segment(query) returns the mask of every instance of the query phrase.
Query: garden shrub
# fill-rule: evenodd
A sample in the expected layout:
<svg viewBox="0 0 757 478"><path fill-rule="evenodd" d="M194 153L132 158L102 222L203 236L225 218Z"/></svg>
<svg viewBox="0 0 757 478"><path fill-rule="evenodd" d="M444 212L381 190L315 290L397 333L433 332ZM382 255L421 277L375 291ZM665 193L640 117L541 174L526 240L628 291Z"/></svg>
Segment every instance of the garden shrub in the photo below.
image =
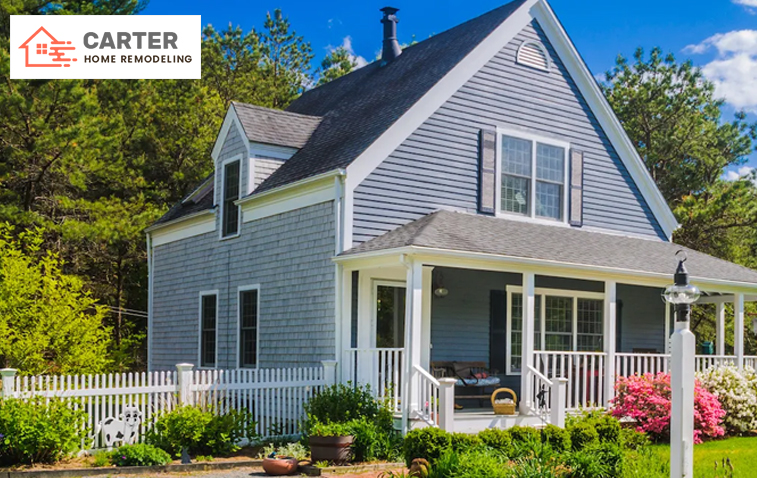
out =
<svg viewBox="0 0 757 478"><path fill-rule="evenodd" d="M702 386L715 395L726 413L723 423L729 433L740 433L757 429L757 374L752 370L747 368L740 372L736 366L728 365L729 366L713 367L696 375Z"/></svg>
<svg viewBox="0 0 757 478"><path fill-rule="evenodd" d="M352 420L346 424L350 433L354 438L352 449L355 460L360 461L373 461L379 459L385 459L390 457L399 455L402 440L400 435L395 433L387 433L379 427L376 423L365 418Z"/></svg>
<svg viewBox="0 0 757 478"><path fill-rule="evenodd" d="M600 442L607 443L613 443L619 445L621 442L621 428L619 420L609 415L603 415L599 417L590 419L589 423L592 423L597 431Z"/></svg>
<svg viewBox="0 0 757 478"><path fill-rule="evenodd" d="M478 437L484 445L505 454L505 455L509 456L512 448L512 438L509 432L505 430L491 428L481 431L478 435Z"/></svg>
<svg viewBox="0 0 757 478"><path fill-rule="evenodd" d="M289 457L294 458L299 461L305 460L309 454L305 446L300 443L295 442L291 442L278 446L271 444L267 445L260 451L259 456L260 459L270 456L273 452L276 456L283 457Z"/></svg>
<svg viewBox="0 0 757 478"><path fill-rule="evenodd" d="M450 437L452 449L458 452L465 452L476 448L482 446L482 440L476 435L469 434L465 433L452 433Z"/></svg>
<svg viewBox="0 0 757 478"><path fill-rule="evenodd" d="M450 434L438 428L428 427L410 431L406 436L404 440L403 449L404 458L408 468L414 458L422 458L427 460L433 465L445 451L452 449L452 440Z"/></svg>
<svg viewBox="0 0 757 478"><path fill-rule="evenodd" d="M124 445L115 450L111 456L111 462L117 466L152 466L165 465L171 462L171 456L164 450L148 444L136 444L132 445Z"/></svg>
<svg viewBox="0 0 757 478"><path fill-rule="evenodd" d="M530 427L518 426L514 426L506 431L510 434L513 443L536 442L540 442L540 432L536 428Z"/></svg>
<svg viewBox="0 0 757 478"><path fill-rule="evenodd" d="M590 421L581 421L573 424L569 430L571 443L574 450L582 450L599 442L599 435L597 429Z"/></svg>
<svg viewBox="0 0 757 478"><path fill-rule="evenodd" d="M0 464L11 465L15 464L52 463L79 450L82 442L87 435L86 422L86 414L82 411L76 410L65 400L52 399L47 403L40 397L28 400L8 399L0 400Z"/></svg>
<svg viewBox="0 0 757 478"><path fill-rule="evenodd" d="M231 410L224 414L217 415L193 406L184 406L173 410L159 417L153 428L148 431L146 438L147 442L160 448L176 457L180 456L182 448L186 447L190 454L206 454L218 456L228 455L239 449L238 443L243 438L254 439L255 424L250 413L246 411Z"/></svg>
<svg viewBox="0 0 757 478"><path fill-rule="evenodd" d="M321 423L328 423L332 422L339 423L347 422L353 419L359 419L363 418L372 419L378 418L384 420L386 419L386 413L381 413L384 408L372 395L369 386L354 386L342 384L338 384L325 388L303 405L308 420L314 419ZM391 413L388 418L391 424Z"/></svg>
<svg viewBox="0 0 757 478"><path fill-rule="evenodd" d="M649 444L649 439L646 434L635 429L631 428L621 428L620 441L622 447L627 450L633 450L637 451L643 448Z"/></svg>
<svg viewBox="0 0 757 478"><path fill-rule="evenodd" d="M504 455L493 450L479 449L461 453L458 453L458 462L456 470L452 476L455 478L510 478L510 472L507 467L508 461Z"/></svg>
<svg viewBox="0 0 757 478"><path fill-rule="evenodd" d="M669 440L671 396L669 374L660 373L656 375L648 374L626 377L619 377L615 384L616 396L613 400L612 414L617 418L629 418L635 420L637 424L637 430L646 432L654 441ZM716 396L705 389L697 381L695 385L695 443L701 443L703 437L716 437L723 436L725 431L720 424L725 414Z"/></svg>
<svg viewBox="0 0 757 478"><path fill-rule="evenodd" d="M571 441L570 432L567 430L551 424L548 424L541 432L544 443L548 444L552 450L558 453L569 451L571 448Z"/></svg>
<svg viewBox="0 0 757 478"><path fill-rule="evenodd" d="M571 470L570 476L573 478L615 478L623 476L623 453L618 444L609 442L599 442L573 452L567 458L566 463Z"/></svg>

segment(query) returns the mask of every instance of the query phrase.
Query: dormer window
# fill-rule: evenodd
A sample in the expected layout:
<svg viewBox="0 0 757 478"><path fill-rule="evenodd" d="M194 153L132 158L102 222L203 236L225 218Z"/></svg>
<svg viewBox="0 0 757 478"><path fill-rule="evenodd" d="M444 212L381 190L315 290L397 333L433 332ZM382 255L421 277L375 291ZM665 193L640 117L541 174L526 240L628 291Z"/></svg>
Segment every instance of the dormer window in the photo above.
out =
<svg viewBox="0 0 757 478"><path fill-rule="evenodd" d="M222 219L222 237L229 237L237 235L239 231L239 207L235 203L240 197L240 163L240 159L224 164L223 171L223 182L221 215Z"/></svg>
<svg viewBox="0 0 757 478"><path fill-rule="evenodd" d="M498 200L499 212L503 213L564 222L567 214L567 206L566 183L569 145L549 139L536 137L522 133L503 133L500 137Z"/></svg>

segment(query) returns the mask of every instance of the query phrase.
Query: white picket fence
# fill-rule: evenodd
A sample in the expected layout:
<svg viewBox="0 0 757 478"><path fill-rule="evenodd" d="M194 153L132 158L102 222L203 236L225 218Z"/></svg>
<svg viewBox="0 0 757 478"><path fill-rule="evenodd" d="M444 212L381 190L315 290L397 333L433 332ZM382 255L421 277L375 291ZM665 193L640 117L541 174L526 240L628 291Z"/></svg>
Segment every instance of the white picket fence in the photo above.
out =
<svg viewBox="0 0 757 478"><path fill-rule="evenodd" d="M81 444L84 450L102 448L104 444L97 428L108 417L119 419L126 408L138 409L141 414L139 437L144 437L146 432L162 414L182 405L197 405L220 415L232 410L245 410L251 413L256 423L256 433L262 439L299 434L304 404L325 386L335 383L335 362L323 362L323 366L306 368L219 370L194 370L191 364L179 364L176 371L115 374L63 376L15 376L15 370L1 369L2 379L1 397L27 399L42 397L46 400L66 399L72 408L85 411L87 418L86 425L90 436Z"/></svg>

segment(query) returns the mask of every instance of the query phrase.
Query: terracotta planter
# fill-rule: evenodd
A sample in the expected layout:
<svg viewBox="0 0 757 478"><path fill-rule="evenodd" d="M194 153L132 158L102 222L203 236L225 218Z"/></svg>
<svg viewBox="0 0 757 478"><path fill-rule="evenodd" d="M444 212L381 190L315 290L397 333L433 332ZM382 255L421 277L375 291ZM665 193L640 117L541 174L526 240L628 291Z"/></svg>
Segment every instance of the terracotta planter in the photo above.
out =
<svg viewBox="0 0 757 478"><path fill-rule="evenodd" d="M353 436L331 437L327 437L309 436L309 442L311 453L311 458L313 462L327 461L339 465L349 463L352 458L351 446L353 442Z"/></svg>
<svg viewBox="0 0 757 478"><path fill-rule="evenodd" d="M267 475L278 476L290 475L294 473L298 470L298 462L295 458L284 457L280 458L264 458L263 461L262 466Z"/></svg>

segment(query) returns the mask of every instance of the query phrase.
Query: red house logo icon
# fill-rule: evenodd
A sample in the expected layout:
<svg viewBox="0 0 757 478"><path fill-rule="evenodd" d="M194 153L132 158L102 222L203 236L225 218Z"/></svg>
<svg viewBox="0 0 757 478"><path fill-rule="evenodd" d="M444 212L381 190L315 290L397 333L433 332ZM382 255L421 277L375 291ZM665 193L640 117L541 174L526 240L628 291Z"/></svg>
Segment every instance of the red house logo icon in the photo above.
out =
<svg viewBox="0 0 757 478"><path fill-rule="evenodd" d="M66 51L74 51L75 47L65 45L71 45L70 41L65 42L56 40L44 27L41 27L18 48L25 49L25 67L70 67L70 62L76 62L76 58L67 58L64 56Z"/></svg>

